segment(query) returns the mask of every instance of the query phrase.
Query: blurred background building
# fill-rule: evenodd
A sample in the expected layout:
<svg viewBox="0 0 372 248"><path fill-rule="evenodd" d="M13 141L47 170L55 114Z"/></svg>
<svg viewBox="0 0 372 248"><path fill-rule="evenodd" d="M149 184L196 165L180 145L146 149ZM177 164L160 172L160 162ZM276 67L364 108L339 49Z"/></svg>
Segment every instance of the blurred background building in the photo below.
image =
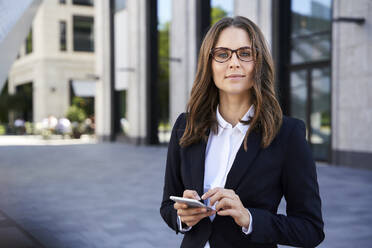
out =
<svg viewBox="0 0 372 248"><path fill-rule="evenodd" d="M74 0L69 1L63 0L44 1L39 8L25 42L22 45L8 76L8 93L13 94L25 91L28 102L26 110L20 116L26 121L33 121L37 122L51 115L58 117L63 117L71 104L74 96L93 98L95 93L95 82L90 78L94 73L94 10L92 1ZM88 114L93 114L93 100Z"/></svg>
<svg viewBox="0 0 372 248"><path fill-rule="evenodd" d="M8 81L3 88L1 95L22 92L32 92L24 118L36 121L49 115L63 116L76 98L89 114L95 116L95 133L100 140L125 140L138 144L153 144L166 143L169 138L169 131L179 113L184 112L193 82L200 43L209 26L222 17L240 15L248 17L260 26L270 44L275 61L277 89L284 114L304 120L307 126L307 138L317 160L335 164L372 168L372 133L369 129L372 124L372 87L370 82L372 74L369 69L369 59L372 55L372 0L348 1L344 0L161 0L43 0L30 29L24 35L24 44L14 52L15 61L8 75ZM14 111L6 115L9 119Z"/></svg>

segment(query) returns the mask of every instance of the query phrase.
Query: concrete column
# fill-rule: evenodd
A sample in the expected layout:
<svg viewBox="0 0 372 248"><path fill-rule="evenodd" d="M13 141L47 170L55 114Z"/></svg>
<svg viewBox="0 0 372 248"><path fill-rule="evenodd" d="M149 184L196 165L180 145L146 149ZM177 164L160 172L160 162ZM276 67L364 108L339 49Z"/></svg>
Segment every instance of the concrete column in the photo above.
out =
<svg viewBox="0 0 372 248"><path fill-rule="evenodd" d="M333 3L333 18L346 17L352 17L365 18L365 24L359 25L357 23L345 22L333 22L332 57L332 137L333 163L355 166L363 166L371 168L372 154L372 134L371 130L372 122L372 85L371 83L372 73L370 69L370 59L372 55L372 39L371 41L372 27L370 24L372 20L372 0L349 1L345 0L335 0Z"/></svg>
<svg viewBox="0 0 372 248"><path fill-rule="evenodd" d="M234 15L238 15L243 16L248 18L254 22L259 26L270 46L272 45L272 3L271 5L272 0L234 0Z"/></svg>
<svg viewBox="0 0 372 248"><path fill-rule="evenodd" d="M146 133L146 54L146 0L127 0L128 18L128 23L122 25L128 25L128 54L115 56L128 56L129 60L129 67L134 69L132 73L128 76L129 80L128 84L127 103L127 109L129 128L127 135L132 142L139 144L145 143Z"/></svg>
<svg viewBox="0 0 372 248"><path fill-rule="evenodd" d="M196 11L195 0L174 0L172 3L172 18L170 32L170 54L171 58L170 65L170 121L172 126L178 116L178 115L186 110L186 106L191 90L195 76L197 63L196 48L196 27L195 23L196 15Z"/></svg>
<svg viewBox="0 0 372 248"><path fill-rule="evenodd" d="M107 140L110 138L111 130L111 96L110 66L111 68L110 59L110 14L109 1L105 0L95 0L95 21L94 25L95 29L95 55L96 63L95 70L96 74L99 78L97 81L96 89L95 108L96 134L99 140Z"/></svg>

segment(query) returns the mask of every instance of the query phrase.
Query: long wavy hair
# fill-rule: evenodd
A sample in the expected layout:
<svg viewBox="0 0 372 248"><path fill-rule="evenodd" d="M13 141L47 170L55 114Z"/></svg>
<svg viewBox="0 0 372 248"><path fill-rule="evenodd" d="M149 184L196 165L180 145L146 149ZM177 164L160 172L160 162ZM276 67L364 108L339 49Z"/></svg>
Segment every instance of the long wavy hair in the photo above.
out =
<svg viewBox="0 0 372 248"><path fill-rule="evenodd" d="M185 131L179 143L183 147L188 146L203 140L207 141L210 130L217 134L218 129L218 125L216 117L216 109L219 102L219 92L212 78L211 60L212 60L210 53L217 41L222 30L228 27L233 27L240 28L246 31L252 44L252 50L254 59L253 84L251 91L252 102L255 107L254 117L247 121L239 121L245 124L251 124L244 138L244 148L247 152L247 138L252 131L260 132L262 136L261 147L265 148L269 146L279 130L282 122L282 112L279 104L276 98L274 86L274 71L273 60L264 37L258 26L247 18L240 16L232 18L223 18L212 26L207 33L201 45L196 75L187 106L187 118Z"/></svg>

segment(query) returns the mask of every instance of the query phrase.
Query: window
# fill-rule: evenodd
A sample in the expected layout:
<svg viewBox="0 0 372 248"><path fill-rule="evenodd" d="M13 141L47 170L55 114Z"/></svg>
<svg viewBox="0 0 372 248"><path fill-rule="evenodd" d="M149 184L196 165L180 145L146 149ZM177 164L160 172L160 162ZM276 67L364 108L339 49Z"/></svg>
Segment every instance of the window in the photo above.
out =
<svg viewBox="0 0 372 248"><path fill-rule="evenodd" d="M74 39L73 37L74 43L73 41L74 47L74 51L84 51L93 52L94 50L94 21L93 17L78 16L74 16L73 19L73 33Z"/></svg>
<svg viewBox="0 0 372 248"><path fill-rule="evenodd" d="M67 50L66 37L66 23L65 21L61 21L59 22L60 32L60 51L65 51Z"/></svg>
<svg viewBox="0 0 372 248"><path fill-rule="evenodd" d="M32 53L33 49L33 42L32 31L32 27L26 39L26 43L25 46L26 46L25 50L26 54Z"/></svg>
<svg viewBox="0 0 372 248"><path fill-rule="evenodd" d="M117 12L121 10L126 8L126 0L115 0L114 5L115 3L115 12Z"/></svg>
<svg viewBox="0 0 372 248"><path fill-rule="evenodd" d="M290 54L290 112L291 116L301 119L306 123L307 129L307 138L311 146L315 160L330 160L331 126L331 73L330 69L331 51L331 0L291 0L291 6L292 28L290 41L291 45Z"/></svg>
<svg viewBox="0 0 372 248"><path fill-rule="evenodd" d="M210 1L211 5L211 25L215 24L218 21L224 17L232 17L233 15L234 5L234 1L232 0L222 0L224 1L218 0L212 0Z"/></svg>
<svg viewBox="0 0 372 248"><path fill-rule="evenodd" d="M308 0L304 1L298 0L292 0L292 25L291 42L292 46L291 55L291 63L302 63L330 59L331 29L331 0Z"/></svg>
<svg viewBox="0 0 372 248"><path fill-rule="evenodd" d="M93 0L74 0L71 2L75 5L91 6L93 6L94 2Z"/></svg>

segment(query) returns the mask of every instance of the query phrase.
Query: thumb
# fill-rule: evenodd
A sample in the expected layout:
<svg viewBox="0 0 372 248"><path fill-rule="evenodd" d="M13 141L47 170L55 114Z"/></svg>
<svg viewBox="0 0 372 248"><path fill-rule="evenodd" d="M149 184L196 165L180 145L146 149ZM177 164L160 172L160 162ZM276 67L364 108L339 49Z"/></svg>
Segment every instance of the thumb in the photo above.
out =
<svg viewBox="0 0 372 248"><path fill-rule="evenodd" d="M201 199L197 192L194 190L185 190L183 194L183 197L194 199L200 200Z"/></svg>

